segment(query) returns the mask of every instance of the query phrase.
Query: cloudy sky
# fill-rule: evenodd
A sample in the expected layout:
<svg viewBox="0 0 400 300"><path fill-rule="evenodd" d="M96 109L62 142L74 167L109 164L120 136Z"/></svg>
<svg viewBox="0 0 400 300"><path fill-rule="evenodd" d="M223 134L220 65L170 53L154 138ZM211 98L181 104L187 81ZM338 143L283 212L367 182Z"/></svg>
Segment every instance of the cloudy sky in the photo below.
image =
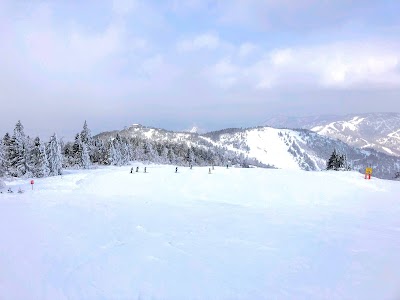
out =
<svg viewBox="0 0 400 300"><path fill-rule="evenodd" d="M378 0L185 0L92 0L80 1L0 0L0 99L1 103L0 134L12 130L18 118L22 121L28 134L48 135L55 130L61 136L70 137L82 127L83 121L87 120L93 132L116 129L135 123L175 130L186 129L194 125L207 130L258 125L272 115L301 115L385 111L400 112L400 1Z"/></svg>

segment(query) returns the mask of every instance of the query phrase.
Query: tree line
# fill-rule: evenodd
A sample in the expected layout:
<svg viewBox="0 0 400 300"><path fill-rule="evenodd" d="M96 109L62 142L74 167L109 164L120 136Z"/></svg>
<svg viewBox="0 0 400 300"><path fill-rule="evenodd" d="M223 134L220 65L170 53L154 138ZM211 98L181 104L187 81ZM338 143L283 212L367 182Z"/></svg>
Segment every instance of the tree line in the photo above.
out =
<svg viewBox="0 0 400 300"><path fill-rule="evenodd" d="M18 121L11 136L7 132L0 143L0 177L43 177L61 175L63 169L74 168L88 169L96 165L111 165L118 166L127 165L132 161L137 161L186 166L193 165L202 166L213 165L217 166L234 165L245 167L252 165L263 167L268 167L256 160L220 147L206 147L191 145L182 142L156 141L138 137L125 137L117 133L115 137L110 137L106 139L93 136L85 120L82 131L76 134L74 141L64 143L54 133L47 142L37 137L33 139L26 135L22 123Z"/></svg>

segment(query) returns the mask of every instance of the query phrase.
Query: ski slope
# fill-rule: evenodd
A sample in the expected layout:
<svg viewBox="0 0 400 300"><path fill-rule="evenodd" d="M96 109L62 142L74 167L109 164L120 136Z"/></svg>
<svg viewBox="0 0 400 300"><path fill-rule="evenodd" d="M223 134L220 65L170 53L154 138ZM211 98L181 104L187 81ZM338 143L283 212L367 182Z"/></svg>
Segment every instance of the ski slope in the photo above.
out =
<svg viewBox="0 0 400 300"><path fill-rule="evenodd" d="M308 172L297 170L215 168L212 174L208 174L208 168L180 168L176 175L174 166L147 165L147 173L129 173L130 167L110 167L84 171L68 171L64 176L35 180L34 190L30 190L29 179L6 182L15 192L21 186L26 192L21 194L0 193L0 299L400 299L400 182L377 180L365 181L362 174L354 172Z"/></svg>

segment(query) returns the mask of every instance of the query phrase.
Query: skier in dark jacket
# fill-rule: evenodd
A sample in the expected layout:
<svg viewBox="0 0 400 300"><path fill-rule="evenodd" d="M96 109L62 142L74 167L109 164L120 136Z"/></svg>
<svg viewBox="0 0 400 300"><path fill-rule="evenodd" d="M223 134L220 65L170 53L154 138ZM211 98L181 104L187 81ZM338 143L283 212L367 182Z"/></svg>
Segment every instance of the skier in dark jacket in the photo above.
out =
<svg viewBox="0 0 400 300"><path fill-rule="evenodd" d="M176 167L175 172L176 174L178 171L178 167Z"/></svg>
<svg viewBox="0 0 400 300"><path fill-rule="evenodd" d="M136 172L139 172L139 167L137 165L136 169Z"/></svg>

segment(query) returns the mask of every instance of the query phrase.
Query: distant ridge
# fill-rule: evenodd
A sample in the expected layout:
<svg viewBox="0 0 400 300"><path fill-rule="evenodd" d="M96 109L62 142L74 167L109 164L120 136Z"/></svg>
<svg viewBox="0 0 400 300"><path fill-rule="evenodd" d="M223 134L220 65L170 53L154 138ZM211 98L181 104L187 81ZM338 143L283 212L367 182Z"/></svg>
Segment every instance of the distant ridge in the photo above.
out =
<svg viewBox="0 0 400 300"><path fill-rule="evenodd" d="M298 128L309 129L322 135L340 140L352 146L365 149L370 148L391 155L400 156L400 113L388 112L390 113L375 113L353 114L342 116L323 116L301 117L290 117L280 116L267 119L264 123L270 126L280 128Z"/></svg>

